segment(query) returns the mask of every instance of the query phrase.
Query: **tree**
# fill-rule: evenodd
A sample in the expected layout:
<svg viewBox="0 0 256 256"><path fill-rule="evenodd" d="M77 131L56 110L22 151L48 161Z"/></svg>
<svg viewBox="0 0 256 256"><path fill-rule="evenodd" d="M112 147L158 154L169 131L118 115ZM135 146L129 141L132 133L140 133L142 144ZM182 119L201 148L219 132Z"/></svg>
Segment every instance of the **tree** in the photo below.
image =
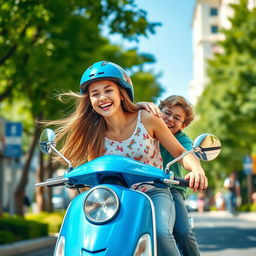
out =
<svg viewBox="0 0 256 256"><path fill-rule="evenodd" d="M234 12L234 16L230 19L232 26L230 30L223 30L226 39L219 43L223 50L223 54L219 54L215 55L214 59L209 61L209 67L208 72L209 82L200 98L196 107L196 111L200 119L192 125L192 134L203 132L209 132L217 135L220 139L223 147L220 157L211 164L207 164L206 169L214 169L214 175L242 169L242 159L245 154L251 154L256 140L255 122L256 120L256 62L255 58L256 50L256 9L249 10L247 6L247 1L242 0L238 5L232 5Z"/></svg>
<svg viewBox="0 0 256 256"><path fill-rule="evenodd" d="M139 54L136 49L124 51L120 46L110 44L109 40L102 36L101 30L108 28L109 33L118 33L130 40L138 40L141 35L147 36L149 32L154 34L157 23L151 23L147 21L146 12L137 8L133 0L119 0L115 1L105 0L64 1L60 0L53 1L12 0L0 2L0 50L0 101L6 100L13 107L17 107L21 102L25 102L25 107L32 119L39 121L43 119L53 119L63 114L66 110L54 97L56 91L67 90L78 91L79 78L85 68L97 60L105 59L116 62L133 73L135 67L139 68L140 77L134 71L134 78L143 83L143 64L155 61L152 56L145 54ZM27 159L23 170L23 174L16 190L16 200L17 204L23 201L24 192L28 177L28 171L40 131L40 126L33 122L32 126L29 121L26 130L33 138L28 149ZM156 81L154 74L147 72L145 76L148 90L154 92L156 97L161 91L160 85ZM15 213L22 215L21 203ZM142 94L143 90L138 90Z"/></svg>

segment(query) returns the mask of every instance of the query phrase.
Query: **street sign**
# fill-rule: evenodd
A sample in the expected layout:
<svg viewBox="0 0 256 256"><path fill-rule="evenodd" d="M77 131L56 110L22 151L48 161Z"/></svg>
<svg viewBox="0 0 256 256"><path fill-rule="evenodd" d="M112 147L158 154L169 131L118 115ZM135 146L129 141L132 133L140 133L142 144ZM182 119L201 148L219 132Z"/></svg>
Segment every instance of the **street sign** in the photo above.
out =
<svg viewBox="0 0 256 256"><path fill-rule="evenodd" d="M22 130L22 123L14 122L7 122L5 125L5 133L4 150L3 154L5 158L6 157L17 158L21 156L22 152L21 142Z"/></svg>
<svg viewBox="0 0 256 256"><path fill-rule="evenodd" d="M245 155L243 158L243 170L246 175L251 174L252 172L253 165L252 158L250 155Z"/></svg>

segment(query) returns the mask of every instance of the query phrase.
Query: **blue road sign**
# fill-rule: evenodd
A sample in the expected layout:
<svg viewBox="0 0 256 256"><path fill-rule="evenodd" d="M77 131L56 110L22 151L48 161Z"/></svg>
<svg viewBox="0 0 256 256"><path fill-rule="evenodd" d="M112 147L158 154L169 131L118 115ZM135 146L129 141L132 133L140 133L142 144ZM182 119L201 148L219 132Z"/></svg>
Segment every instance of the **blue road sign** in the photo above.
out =
<svg viewBox="0 0 256 256"><path fill-rule="evenodd" d="M5 139L4 152L3 152L5 157L17 158L21 156L22 152L21 142L22 130L22 123L14 122L7 122L5 125Z"/></svg>
<svg viewBox="0 0 256 256"><path fill-rule="evenodd" d="M243 170L246 175L251 174L252 172L253 164L252 159L250 155L245 155L243 158Z"/></svg>

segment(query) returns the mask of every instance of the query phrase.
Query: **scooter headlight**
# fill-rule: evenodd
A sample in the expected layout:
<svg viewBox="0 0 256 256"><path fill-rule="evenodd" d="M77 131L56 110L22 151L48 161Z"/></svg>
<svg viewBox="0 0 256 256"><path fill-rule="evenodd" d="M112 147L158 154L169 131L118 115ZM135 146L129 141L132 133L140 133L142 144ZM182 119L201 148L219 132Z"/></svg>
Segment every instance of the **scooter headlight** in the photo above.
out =
<svg viewBox="0 0 256 256"><path fill-rule="evenodd" d="M152 252L151 239L149 234L145 234L141 236L138 242L134 253L133 256L152 256Z"/></svg>
<svg viewBox="0 0 256 256"><path fill-rule="evenodd" d="M89 192L85 199L84 206L85 214L88 219L92 222L99 223L103 223L109 221L115 216L118 211L119 207L119 201L118 197L115 192L111 189L107 187L96 187Z"/></svg>

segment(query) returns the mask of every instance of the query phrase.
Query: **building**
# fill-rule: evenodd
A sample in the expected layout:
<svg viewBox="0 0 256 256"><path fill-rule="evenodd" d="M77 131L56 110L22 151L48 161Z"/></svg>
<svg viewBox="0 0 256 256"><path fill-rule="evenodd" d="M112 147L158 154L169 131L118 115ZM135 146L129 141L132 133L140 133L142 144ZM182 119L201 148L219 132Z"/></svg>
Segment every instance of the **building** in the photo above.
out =
<svg viewBox="0 0 256 256"><path fill-rule="evenodd" d="M221 53L222 49L217 45L217 42L224 39L224 35L219 32L221 28L229 29L231 25L229 21L229 17L233 16L233 9L229 6L240 1L238 0L196 0L194 9L194 13L192 19L193 41L192 52L193 50L193 77L191 82L190 82L188 94L191 103L195 105L199 97L203 91L208 81L207 74L207 60L212 58L215 53ZM248 8L254 8L256 5L256 0L248 0Z"/></svg>

